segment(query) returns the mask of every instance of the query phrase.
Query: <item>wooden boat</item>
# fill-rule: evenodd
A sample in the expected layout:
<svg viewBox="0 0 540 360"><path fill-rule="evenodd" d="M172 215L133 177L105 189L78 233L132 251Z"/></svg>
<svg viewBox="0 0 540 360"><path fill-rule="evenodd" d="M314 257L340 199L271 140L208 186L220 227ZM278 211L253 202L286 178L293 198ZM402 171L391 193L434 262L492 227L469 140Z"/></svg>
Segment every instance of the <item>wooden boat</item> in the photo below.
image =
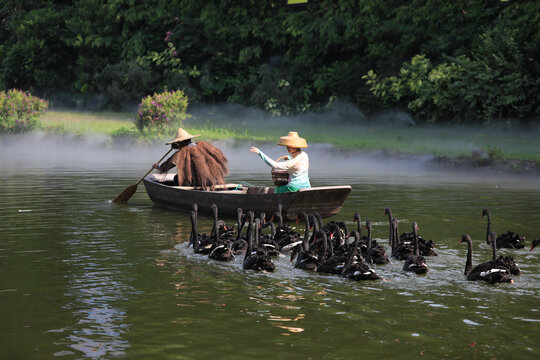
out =
<svg viewBox="0 0 540 360"><path fill-rule="evenodd" d="M259 186L250 186L239 184L228 184L220 185L211 191L206 191L199 187L181 186L174 186L173 180L174 174L161 175L155 174L149 174L143 181L147 192L151 200L159 206L173 210L190 211L194 202L198 205L199 212L210 213L211 204L217 204L220 215L236 216L238 207L245 211L252 210L257 213L264 212L270 215L277 211L278 205L282 203L282 212L284 219L295 220L299 212L304 211L310 213L318 212L322 217L329 217L337 214L351 191L351 185L316 187L305 189L301 189L297 192L274 193L274 188Z"/></svg>

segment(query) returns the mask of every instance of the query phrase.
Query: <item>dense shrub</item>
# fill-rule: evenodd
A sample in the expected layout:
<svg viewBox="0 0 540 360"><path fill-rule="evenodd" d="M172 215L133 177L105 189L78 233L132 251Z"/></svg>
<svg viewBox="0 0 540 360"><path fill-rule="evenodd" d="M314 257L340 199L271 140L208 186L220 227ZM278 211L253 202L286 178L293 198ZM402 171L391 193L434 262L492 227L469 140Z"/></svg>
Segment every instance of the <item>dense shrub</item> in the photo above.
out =
<svg viewBox="0 0 540 360"><path fill-rule="evenodd" d="M146 94L147 89L151 88L153 83L152 73L139 65L133 60L127 61L123 60L118 63L113 65L109 64L101 71L97 85L99 93L104 94L106 103L105 105L114 108L120 108L126 104L135 104L140 98Z"/></svg>
<svg viewBox="0 0 540 360"><path fill-rule="evenodd" d="M386 103L405 107L418 118L430 121L461 121L465 120L487 123L494 119L517 118L538 114L538 87L534 72L528 69L529 58L515 41L514 32L489 31L479 37L477 47L472 51L470 56L446 57L446 62L435 65L424 55L418 55L403 64L398 74L394 76L381 77L371 70L364 77L374 95Z"/></svg>
<svg viewBox="0 0 540 360"><path fill-rule="evenodd" d="M11 89L7 91L0 91L0 132L6 132L17 133L30 131L39 126L40 115L44 114L48 106L48 102L23 91L15 89Z"/></svg>
<svg viewBox="0 0 540 360"><path fill-rule="evenodd" d="M174 127L181 126L183 120L189 117L186 111L188 104L188 98L181 89L173 92L166 91L161 93L155 93L144 98L139 105L135 121L136 127L142 132L156 132L159 134L165 133L169 128Z"/></svg>

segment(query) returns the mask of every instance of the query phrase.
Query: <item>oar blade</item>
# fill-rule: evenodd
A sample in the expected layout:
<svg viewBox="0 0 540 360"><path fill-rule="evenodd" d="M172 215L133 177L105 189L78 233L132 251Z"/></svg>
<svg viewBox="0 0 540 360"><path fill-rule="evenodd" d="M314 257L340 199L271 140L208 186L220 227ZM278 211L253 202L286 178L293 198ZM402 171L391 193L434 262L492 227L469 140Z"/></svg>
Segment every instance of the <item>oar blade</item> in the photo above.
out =
<svg viewBox="0 0 540 360"><path fill-rule="evenodd" d="M133 195L136 192L137 188L137 184L133 184L129 186L112 201L115 203L126 203Z"/></svg>

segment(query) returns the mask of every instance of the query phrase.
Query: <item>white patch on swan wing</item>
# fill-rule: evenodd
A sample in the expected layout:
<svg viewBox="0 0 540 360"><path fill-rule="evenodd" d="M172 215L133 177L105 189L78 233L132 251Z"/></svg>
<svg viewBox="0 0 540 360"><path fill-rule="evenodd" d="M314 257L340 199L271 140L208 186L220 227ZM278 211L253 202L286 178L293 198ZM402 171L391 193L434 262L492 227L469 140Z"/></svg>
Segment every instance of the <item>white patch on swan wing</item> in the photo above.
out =
<svg viewBox="0 0 540 360"><path fill-rule="evenodd" d="M283 247L282 250L285 251L289 251L293 249L295 247L302 243L302 241L298 241L294 242Z"/></svg>
<svg viewBox="0 0 540 360"><path fill-rule="evenodd" d="M493 268L486 271L480 273L480 277L485 277L495 273L507 273L509 272L505 269L495 268Z"/></svg>
<svg viewBox="0 0 540 360"><path fill-rule="evenodd" d="M217 246L217 247L213 249L209 255L210 256L216 251L221 248L225 248L225 245L221 245Z"/></svg>

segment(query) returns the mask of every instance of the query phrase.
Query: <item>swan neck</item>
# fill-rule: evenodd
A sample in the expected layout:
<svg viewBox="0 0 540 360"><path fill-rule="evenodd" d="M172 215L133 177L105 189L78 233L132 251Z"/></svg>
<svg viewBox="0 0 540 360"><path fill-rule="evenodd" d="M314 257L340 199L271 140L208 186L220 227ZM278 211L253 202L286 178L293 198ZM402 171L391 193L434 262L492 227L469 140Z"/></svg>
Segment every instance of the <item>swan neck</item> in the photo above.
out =
<svg viewBox="0 0 540 360"><path fill-rule="evenodd" d="M255 222L254 241L254 245L259 245L259 227L260 223L258 218Z"/></svg>
<svg viewBox="0 0 540 360"><path fill-rule="evenodd" d="M414 243L414 254L417 256L419 256L419 252L418 235L416 229L413 229Z"/></svg>
<svg viewBox="0 0 540 360"><path fill-rule="evenodd" d="M323 255L321 258L320 263L322 263L326 260L328 249L328 240L326 235L327 234L322 231L321 232L323 244Z"/></svg>
<svg viewBox="0 0 540 360"><path fill-rule="evenodd" d="M306 251L309 247L308 245L310 230L310 224L308 216L304 213L302 215L304 219L305 223L305 232L303 242L303 247Z"/></svg>
<svg viewBox="0 0 540 360"><path fill-rule="evenodd" d="M493 263L494 265L497 259L496 238L496 236L492 231L491 236L491 242L493 257Z"/></svg>
<svg viewBox="0 0 540 360"><path fill-rule="evenodd" d="M271 231L271 239L274 240L276 234L276 230L275 226L273 222L270 222L269 224Z"/></svg>
<svg viewBox="0 0 540 360"><path fill-rule="evenodd" d="M371 226L368 226L367 228L368 244L368 250L371 249L372 245L372 231Z"/></svg>
<svg viewBox="0 0 540 360"><path fill-rule="evenodd" d="M469 275L472 269L472 243L470 239L466 239L468 251L467 249L467 255L464 273L464 275Z"/></svg>
<svg viewBox="0 0 540 360"><path fill-rule="evenodd" d="M218 214L217 209L215 206L213 209L213 218L214 222L213 225L213 229L215 240L216 242L219 238L219 234L218 219Z"/></svg>
<svg viewBox="0 0 540 360"><path fill-rule="evenodd" d="M486 238L486 242L489 246L490 242L491 224L491 216L489 215L487 215L487 221Z"/></svg>
<svg viewBox="0 0 540 360"><path fill-rule="evenodd" d="M357 232L354 233L355 241L351 250L348 257L346 267L347 265L347 267L352 265L353 259L357 251L360 239L360 234Z"/></svg>
<svg viewBox="0 0 540 360"><path fill-rule="evenodd" d="M399 242L399 234L398 227L396 219L393 218L391 222L391 232L390 236L391 248L393 251L398 244Z"/></svg>
<svg viewBox="0 0 540 360"><path fill-rule="evenodd" d="M197 220L196 213L194 212L191 213L192 232L191 236L192 238L190 239L192 243L194 249L196 252L199 248L199 242L197 224Z"/></svg>
<svg viewBox="0 0 540 360"><path fill-rule="evenodd" d="M240 240L242 231L245 226L246 220L246 218L244 218L242 222L241 219L238 224L238 226L237 235L235 240Z"/></svg>
<svg viewBox="0 0 540 360"><path fill-rule="evenodd" d="M252 250L252 244L253 238L252 229L252 225L251 221L248 225L247 234L247 248L244 259L248 258L251 254Z"/></svg>

